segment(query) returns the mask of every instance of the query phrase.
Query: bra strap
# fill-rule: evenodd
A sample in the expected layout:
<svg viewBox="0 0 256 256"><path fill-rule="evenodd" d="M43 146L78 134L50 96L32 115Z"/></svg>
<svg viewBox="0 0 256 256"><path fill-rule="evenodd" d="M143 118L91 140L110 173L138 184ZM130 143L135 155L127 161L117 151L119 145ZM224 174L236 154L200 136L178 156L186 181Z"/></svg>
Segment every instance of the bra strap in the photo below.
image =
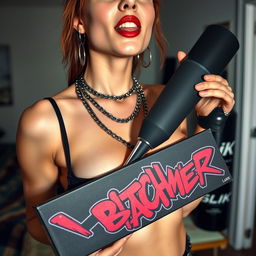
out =
<svg viewBox="0 0 256 256"><path fill-rule="evenodd" d="M67 167L69 174L72 174L71 160L70 155L70 151L68 139L67 134L65 127L64 121L59 108L56 102L53 98L49 97L48 97L44 99L49 100L53 107L57 116L59 123L61 134L64 151L66 162Z"/></svg>

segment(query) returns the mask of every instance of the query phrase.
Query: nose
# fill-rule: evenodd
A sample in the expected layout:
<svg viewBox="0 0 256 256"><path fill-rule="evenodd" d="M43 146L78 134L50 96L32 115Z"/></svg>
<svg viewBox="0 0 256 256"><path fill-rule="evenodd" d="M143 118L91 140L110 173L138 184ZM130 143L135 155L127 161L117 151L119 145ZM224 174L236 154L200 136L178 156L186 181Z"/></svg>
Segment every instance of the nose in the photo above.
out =
<svg viewBox="0 0 256 256"><path fill-rule="evenodd" d="M135 10L137 8L136 1L137 0L121 0L119 7L121 11L130 10Z"/></svg>

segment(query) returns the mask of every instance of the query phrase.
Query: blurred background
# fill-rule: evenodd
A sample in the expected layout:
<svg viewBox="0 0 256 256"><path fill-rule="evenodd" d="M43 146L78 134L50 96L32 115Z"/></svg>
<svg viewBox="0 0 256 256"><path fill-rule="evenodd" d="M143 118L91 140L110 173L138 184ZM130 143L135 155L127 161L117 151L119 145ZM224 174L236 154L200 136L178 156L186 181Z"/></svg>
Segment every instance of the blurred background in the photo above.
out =
<svg viewBox="0 0 256 256"><path fill-rule="evenodd" d="M234 179L231 185L219 194L208 195L199 216L206 215L207 219L206 223L198 223L195 216L188 220L186 225L192 234L198 233L192 239L195 255L227 255L256 256L254 240L256 180L255 172L256 146L255 142L256 132L256 109L254 105L256 98L256 89L254 85L256 80L256 39L255 35L256 13L256 1L244 0L192 0L162 0L161 17L163 29L168 41L168 55L163 69L159 69L158 51L153 40L150 45L153 56L153 62L151 66L143 71L139 79L146 83L165 83L177 67L176 54L179 49L188 52L208 24L219 24L225 26L237 35L241 46L239 52L229 65L224 74L228 79L236 94L236 103L235 110L228 123L219 146ZM22 241L25 230L24 217L24 205L18 166L15 157L15 137L19 117L24 109L40 99L54 94L67 86L66 74L61 62L60 39L62 21L61 17L62 9L62 0L0 0L0 7L0 255L19 255L22 248ZM223 219L225 223L220 225L217 220ZM210 217L210 211L216 215Z"/></svg>

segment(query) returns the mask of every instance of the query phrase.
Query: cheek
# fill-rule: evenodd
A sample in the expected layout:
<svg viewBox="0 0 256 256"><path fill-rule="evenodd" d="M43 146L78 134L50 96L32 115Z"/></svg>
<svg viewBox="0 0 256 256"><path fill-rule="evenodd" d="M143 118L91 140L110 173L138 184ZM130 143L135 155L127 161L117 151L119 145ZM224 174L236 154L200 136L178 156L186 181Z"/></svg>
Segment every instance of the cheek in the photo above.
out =
<svg viewBox="0 0 256 256"><path fill-rule="evenodd" d="M147 17L149 17L149 23L151 24L151 28L152 28L156 17L155 16L155 12L154 7L151 11L151 14Z"/></svg>
<svg viewBox="0 0 256 256"><path fill-rule="evenodd" d="M103 4L102 6L97 6L97 8L91 8L90 13L90 14L88 17L87 29L90 34L101 33L104 31L106 31L110 24L113 16L114 15L112 10L106 11L106 9Z"/></svg>
<svg viewBox="0 0 256 256"><path fill-rule="evenodd" d="M150 7L146 9L144 13L144 19L146 27L146 31L147 33L151 32L154 24L155 18L155 11L153 7Z"/></svg>
<svg viewBox="0 0 256 256"><path fill-rule="evenodd" d="M155 19L155 13L154 8L148 8L150 9L146 11L148 12L145 12L146 16L145 14L144 19L146 27L146 35L148 40L150 40Z"/></svg>

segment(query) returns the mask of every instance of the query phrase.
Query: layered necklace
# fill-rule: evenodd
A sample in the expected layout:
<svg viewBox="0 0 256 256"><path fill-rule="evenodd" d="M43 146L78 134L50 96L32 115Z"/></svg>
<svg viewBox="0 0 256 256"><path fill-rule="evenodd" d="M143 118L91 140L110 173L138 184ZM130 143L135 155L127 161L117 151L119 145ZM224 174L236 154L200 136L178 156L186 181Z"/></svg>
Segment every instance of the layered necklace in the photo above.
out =
<svg viewBox="0 0 256 256"><path fill-rule="evenodd" d="M119 123L127 123L135 119L138 115L142 105L144 116L145 118L148 114L148 106L146 98L142 87L139 83L136 78L133 77L133 84L130 90L124 94L118 96L103 94L94 90L91 86L87 84L82 75L75 83L77 96L80 98L84 106L92 118L100 128L104 130L107 134L126 146L131 149L135 146L128 142L120 136L115 133L104 124L98 117L91 106L89 105L88 101L103 114L112 120ZM134 110L127 118L120 118L115 116L102 107L94 98L108 99L116 101L122 101L134 94L137 94L137 98Z"/></svg>

